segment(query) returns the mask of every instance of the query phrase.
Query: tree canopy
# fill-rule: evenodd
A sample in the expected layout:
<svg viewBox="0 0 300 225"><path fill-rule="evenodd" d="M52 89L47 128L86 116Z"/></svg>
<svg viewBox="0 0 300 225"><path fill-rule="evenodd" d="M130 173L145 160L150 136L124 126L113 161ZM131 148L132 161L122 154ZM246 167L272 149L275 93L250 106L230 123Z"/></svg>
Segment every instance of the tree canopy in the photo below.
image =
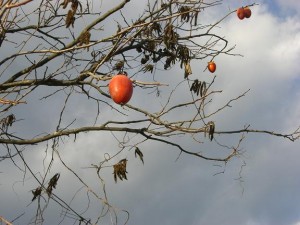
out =
<svg viewBox="0 0 300 225"><path fill-rule="evenodd" d="M20 170L23 175L23 182L30 183L32 188L28 194L32 200L28 204L36 206L36 213L30 222L41 223L45 222L44 214L50 204L58 205L62 210L63 222L72 221L79 224L127 223L128 219L118 220L119 212L118 206L111 203L108 197L107 180L112 180L118 184L126 179L130 183L130 174L127 170L128 163L135 158L146 164L147 160L142 147L147 143L158 144L162 150L167 146L173 148L177 159L185 154L198 159L227 164L230 160L243 156L242 142L248 133L266 134L293 141L299 139L299 127L288 133L255 129L246 124L240 127L220 129L215 117L244 97L250 90L245 90L219 105L215 104L214 98L223 94L223 90L215 87L215 83L218 78L218 57L241 57L240 53L235 52L235 45L227 40L220 30L225 19L236 14L237 9L232 9L210 22L205 18L210 9L223 3L219 0L211 1L196 0L114 1L65 0L61 1L42 0L38 1L26 0L21 1L5 0L0 2L0 16L1 20L0 37L1 54L0 58L1 148L0 163L8 162L14 170ZM89 145L89 137L92 133L99 138L103 137L113 144L100 146L105 149L102 158L95 158L92 164L83 166L78 158L78 167L69 166L67 160L61 156L67 143L75 147L78 141L82 141L86 147L82 151L94 147ZM70 172L79 184L78 189L83 189L88 199L84 212L77 210L71 204L72 200L68 200L56 193L56 187L68 182L63 177L63 172ZM133 96L127 104L116 104L111 98L108 87L110 80L118 74L125 74L133 83ZM97 181L97 185L89 183L79 170L88 170ZM37 149L44 155L44 160L36 162L31 152ZM96 215L89 214L91 201L100 207ZM215 62L217 67L216 72L211 73L206 65L211 62ZM225 140L230 135L236 135L235 143L228 145ZM54 165L57 161L63 166L58 171ZM3 214L2 222L10 224ZM34 110L40 113L32 118ZM255 3L243 7L256 7ZM74 200L77 193L72 193ZM120 212L127 214L126 209Z"/></svg>

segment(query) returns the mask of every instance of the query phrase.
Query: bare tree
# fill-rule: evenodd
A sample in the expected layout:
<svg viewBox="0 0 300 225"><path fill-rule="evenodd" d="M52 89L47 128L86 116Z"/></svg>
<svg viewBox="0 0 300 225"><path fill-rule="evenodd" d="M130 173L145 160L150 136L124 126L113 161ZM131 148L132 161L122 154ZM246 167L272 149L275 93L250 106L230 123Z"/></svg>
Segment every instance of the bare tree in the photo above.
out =
<svg viewBox="0 0 300 225"><path fill-rule="evenodd" d="M214 88L215 75L210 81L204 80L193 70L192 62L199 60L211 62L220 55L237 56L233 51L234 47L226 39L215 32L215 28L226 18L237 11L233 10L211 24L203 24L200 20L206 9L222 4L221 0L210 1L196 0L166 0L144 1L145 6L142 11L131 14L130 7L136 7L130 0L103 2L84 0L65 0L57 1L49 0L31 1L1 0L0 5L0 16L1 20L0 37L1 54L0 59L1 147L0 162L9 160L19 169L24 172L24 178L30 176L35 187L31 192L32 203L38 206L33 222L44 223L43 215L50 201L60 206L65 216L63 220L71 219L80 224L101 224L107 217L111 218L111 223L127 223L127 219L118 222L118 209L109 202L106 191L105 181L108 177L103 174L104 167L111 170L109 176L117 182L128 178L126 167L128 162L126 156L121 160L117 160L117 155L133 153L143 162L147 163L141 146L146 142L156 142L164 146L171 146L179 151L178 158L183 153L200 159L226 163L230 160L242 154L240 144L247 133L262 133L277 136L293 141L299 139L299 128L288 134L277 133L271 131L250 129L249 125L237 130L220 131L213 118L234 102L246 95L247 91L230 100L215 110L208 110L209 106L214 103L213 97L223 92ZM101 160L90 166L100 182L102 193L95 189L61 158L59 149L64 147L64 141L71 139L76 143L76 137L90 132L109 133L112 139L118 143L119 149L113 152L107 151ZM76 211L63 197L55 194L56 185L63 185L64 181L58 170L53 176L50 171L55 160L60 161L67 170L81 183L89 198L95 199L102 206L95 218L86 217L88 209L83 213ZM152 103L134 104L130 102L121 106L114 104L108 92L108 85L113 75L126 72L134 85L134 96L146 100L150 91L151 96L164 96L160 107L151 107ZM47 107L55 112L55 118L46 118L42 115L25 128L26 116L18 117L14 112L19 110L27 110L38 107L39 102L44 102ZM46 150L46 157L50 156L50 162L42 161L45 171L36 171L32 166L32 161L25 157L32 146L43 146ZM205 142L216 143L219 148L224 148L223 153L215 154L188 148L182 143L187 140L192 140L200 144ZM75 112L78 108L70 99L74 97L83 100L82 106L94 109L94 118L81 119ZM231 134L240 134L235 147L227 147L217 140L219 136ZM54 125L44 130L31 130L35 122L50 119ZM163 75L177 66L181 69L182 74L176 74L176 78L171 78L166 82L162 82ZM105 108L112 111L111 118L102 117L101 112ZM50 105L50 99L55 99L56 105ZM188 98L175 98L185 93ZM0 217L5 223L10 224L4 218ZM21 158L22 164L16 163Z"/></svg>

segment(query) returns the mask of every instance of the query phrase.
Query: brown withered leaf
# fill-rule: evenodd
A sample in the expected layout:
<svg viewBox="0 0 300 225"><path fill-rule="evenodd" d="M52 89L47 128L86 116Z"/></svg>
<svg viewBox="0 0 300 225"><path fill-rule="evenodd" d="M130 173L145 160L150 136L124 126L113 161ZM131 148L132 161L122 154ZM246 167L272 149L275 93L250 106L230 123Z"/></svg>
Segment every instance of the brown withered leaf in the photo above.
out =
<svg viewBox="0 0 300 225"><path fill-rule="evenodd" d="M64 0L63 3L59 4L62 5L63 5L63 9L65 9L67 7L68 3L69 3L73 0Z"/></svg>
<svg viewBox="0 0 300 225"><path fill-rule="evenodd" d="M79 5L80 7L81 12L82 10L82 6L79 0L64 0L60 5L64 6L63 7L63 9L67 8L68 4L71 3L71 8L74 12L74 14L77 10Z"/></svg>
<svg viewBox="0 0 300 225"><path fill-rule="evenodd" d="M14 115L15 114L11 114L6 117L0 120L0 124L2 124L2 129L5 129L12 125L16 120L16 119Z"/></svg>
<svg viewBox="0 0 300 225"><path fill-rule="evenodd" d="M69 10L67 15L66 22L66 28L68 28L71 24L74 29L75 16L74 16L75 14L73 10Z"/></svg>
<svg viewBox="0 0 300 225"><path fill-rule="evenodd" d="M208 125L208 132L210 141L214 140L213 139L213 137L215 130L215 125L213 121L209 121L211 122L208 122L207 127Z"/></svg>
<svg viewBox="0 0 300 225"><path fill-rule="evenodd" d="M128 180L127 179L126 173L129 173L126 171L127 161L129 160L125 159L121 159L123 160L120 160L117 164L113 165L113 169L114 169L113 173L115 182L117 182L117 178L118 178L122 181L124 179Z"/></svg>
<svg viewBox="0 0 300 225"><path fill-rule="evenodd" d="M153 73L154 66L150 64L149 64L145 66L144 66L142 70L144 73L149 72Z"/></svg>
<svg viewBox="0 0 300 225"><path fill-rule="evenodd" d="M42 191L42 187L38 187L34 190L32 190L33 197L32 200L33 201L39 196L40 196Z"/></svg>
<svg viewBox="0 0 300 225"><path fill-rule="evenodd" d="M137 157L137 154L144 165L143 154L138 147L136 147L135 152L135 157Z"/></svg>
<svg viewBox="0 0 300 225"><path fill-rule="evenodd" d="M174 50L176 49L176 45L178 42L178 36L179 36L174 30L174 26L170 23L168 23L165 28L164 30L163 41L167 49Z"/></svg>
<svg viewBox="0 0 300 225"><path fill-rule="evenodd" d="M116 63L113 68L113 70L122 71L125 63L123 60L121 60L117 62Z"/></svg>
<svg viewBox="0 0 300 225"><path fill-rule="evenodd" d="M204 82L202 82L197 79L196 79L191 86L190 91L193 91L198 97L200 93L201 98L202 97L206 94L207 89L206 88L206 82L202 81Z"/></svg>
<svg viewBox="0 0 300 225"><path fill-rule="evenodd" d="M189 62L184 62L184 78L187 78L191 73L192 75L192 72L191 67Z"/></svg>
<svg viewBox="0 0 300 225"><path fill-rule="evenodd" d="M50 180L48 184L48 186L46 190L47 194L50 196L52 194L52 190L56 188L57 182L60 176L59 172L58 174L57 172Z"/></svg>
<svg viewBox="0 0 300 225"><path fill-rule="evenodd" d="M91 42L90 41L91 33L88 31L84 32L84 33L80 35L79 40L78 46L87 45ZM87 47L87 50L89 50L89 47Z"/></svg>
<svg viewBox="0 0 300 225"><path fill-rule="evenodd" d="M180 7L180 8L178 12L181 13L181 21L183 21L188 22L190 18L190 15L191 17L189 10L190 12L191 8L187 6L184 6Z"/></svg>

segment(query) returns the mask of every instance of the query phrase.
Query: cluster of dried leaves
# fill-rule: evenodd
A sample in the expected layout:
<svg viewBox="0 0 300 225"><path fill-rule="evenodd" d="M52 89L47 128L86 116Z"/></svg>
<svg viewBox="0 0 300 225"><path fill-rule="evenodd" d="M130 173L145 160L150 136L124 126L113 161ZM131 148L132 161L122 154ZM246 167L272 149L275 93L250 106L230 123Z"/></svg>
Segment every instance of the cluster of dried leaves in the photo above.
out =
<svg viewBox="0 0 300 225"><path fill-rule="evenodd" d="M165 45L168 50L172 50L174 51L176 50L176 46L178 42L178 40L179 34L174 30L174 26L170 23L167 24L164 30L163 40Z"/></svg>
<svg viewBox="0 0 300 225"><path fill-rule="evenodd" d="M188 47L182 45L178 45L177 49L176 50L176 54L177 58L181 61L180 66L182 68L184 64L184 77L185 79L188 75L192 74L191 66L190 65L191 55L190 51Z"/></svg>
<svg viewBox="0 0 300 225"><path fill-rule="evenodd" d="M90 41L91 33L89 31L85 31L84 33L80 35L79 40L78 46L87 45L91 42ZM89 51L89 47L87 47L88 52Z"/></svg>
<svg viewBox="0 0 300 225"><path fill-rule="evenodd" d="M51 195L54 188L55 189L59 178L60 176L59 172L58 174L57 172L50 180L48 183L48 185L46 189L46 192L50 198ZM42 192L42 187L37 187L36 189L32 191L33 196L32 201L34 201L37 197L41 196Z"/></svg>
<svg viewBox="0 0 300 225"><path fill-rule="evenodd" d="M194 19L194 26L198 25L197 24L197 22L199 11L194 11L192 7L186 6L181 6L178 11L181 15L181 21L187 22L191 21L192 24L192 19Z"/></svg>
<svg viewBox="0 0 300 225"><path fill-rule="evenodd" d="M2 127L2 130L6 130L9 126L13 126L12 125L16 120L15 116L13 115L15 114L11 114L6 117L0 120L0 123Z"/></svg>
<svg viewBox="0 0 300 225"><path fill-rule="evenodd" d="M61 4L63 7L63 9L67 8L68 4L71 3L71 9L68 11L66 21L66 25L67 29L71 24L73 28L74 27L75 17L76 12L78 8L78 6L79 6L82 12L82 7L81 3L77 0L64 0Z"/></svg>
<svg viewBox="0 0 300 225"><path fill-rule="evenodd" d="M136 48L137 52L143 54L140 61L142 65L146 64L141 71L146 72L150 72L152 73L154 69L154 65L150 63L150 59L154 63L156 63L165 57L164 69L166 70L176 63L176 59L180 61L180 65L184 70L184 76L185 78L192 73L192 71L190 63L192 56L190 49L186 46L179 43L179 35L176 31L177 27L173 25L171 20L166 23L163 29L161 23L155 22L146 27L139 33L138 37L140 37L142 41L140 41ZM191 14L191 9L189 8L188 12L182 14L182 16L186 16ZM160 46L163 42L164 47ZM139 22L135 23L139 25ZM185 17L181 18L184 19Z"/></svg>
<svg viewBox="0 0 300 225"><path fill-rule="evenodd" d="M58 174L57 172L50 180L48 184L48 186L46 190L46 191L49 197L52 193L52 190L56 188L57 182L60 176L59 172Z"/></svg>
<svg viewBox="0 0 300 225"><path fill-rule="evenodd" d="M127 176L126 174L128 173L126 169L127 164L128 160L126 159L122 159L117 163L113 165L113 173L115 182L117 182L117 178L118 178L122 181L123 179L127 180ZM144 160L143 158L144 156L141 150L137 147L135 149L135 157L137 157L138 156L144 165Z"/></svg>
<svg viewBox="0 0 300 225"><path fill-rule="evenodd" d="M113 165L114 172L113 170L114 178L115 182L117 182L117 178L118 176L120 180L126 179L127 180L126 172L127 174L128 172L126 171L127 161L129 160L125 159L120 160L117 164Z"/></svg>
<svg viewBox="0 0 300 225"><path fill-rule="evenodd" d="M207 90L206 86L206 82L202 81L204 82L202 82L197 79L195 80L194 81L191 86L190 91L193 91L198 97L200 94L200 98L201 97L205 96Z"/></svg>
<svg viewBox="0 0 300 225"><path fill-rule="evenodd" d="M123 69L125 62L124 60L121 60L117 62L116 63L113 68L113 70L116 70L120 72L124 70Z"/></svg>

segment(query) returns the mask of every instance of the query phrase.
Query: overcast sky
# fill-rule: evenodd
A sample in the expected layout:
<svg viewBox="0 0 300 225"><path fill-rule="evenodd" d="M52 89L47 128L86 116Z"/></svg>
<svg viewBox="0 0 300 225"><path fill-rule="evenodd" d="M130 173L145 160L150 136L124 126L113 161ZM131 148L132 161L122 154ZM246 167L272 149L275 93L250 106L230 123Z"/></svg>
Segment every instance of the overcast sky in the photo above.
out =
<svg viewBox="0 0 300 225"><path fill-rule="evenodd" d="M241 146L245 152L243 157L234 159L226 165L209 162L184 155L177 162L178 151L171 147L156 143L142 145L146 165L134 159L133 153L128 156L128 181L114 184L110 168L106 170L108 195L113 205L130 212L130 220L128 224L149 225L157 224L164 225L236 225L300 225L300 162L300 141L293 143L285 139L261 134L248 134ZM216 85L225 91L214 100L214 104L219 105L251 88L245 97L234 103L232 108L226 110L214 118L218 125L217 130L234 130L248 124L254 129L263 129L287 133L296 129L300 124L300 72L299 68L300 56L300 2L296 0L269 0L265 1L256 1L259 5L252 8L252 15L250 19L241 21L234 15L227 18L216 32L225 36L232 44L236 44L235 52L244 56L223 56L217 57ZM28 174L25 184L21 182L23 173L9 168L15 168L11 162L0 164L0 215L10 220L26 211L26 220L35 216L36 204L28 205L32 197L30 190L38 186ZM99 183L93 182L94 170L81 168L98 163L105 152L111 149L116 149L117 145L109 134L90 133L81 135L76 143L67 139L62 147L62 156L68 165L72 167L97 190ZM56 193L70 201L79 186L68 171L61 172L61 164L53 163L52 173L60 172L64 186L58 184ZM43 146L31 147L26 157L32 161L32 167L37 171L43 171L42 161L45 155ZM226 9L252 3L252 1L233 1L224 1L223 5L212 9L204 20L220 16ZM44 216L48 219L45 224L57 223L60 210L53 203ZM35 112L40 114L51 115L52 107L31 109L25 107L19 112L24 117ZM87 204L81 204L86 198L86 192L82 191L71 205L82 212ZM89 109L77 107L74 115L80 116L89 114ZM203 71L203 65L208 62L201 62L193 65L193 71ZM105 118L111 116L110 108L101 109L101 116ZM19 123L20 129L28 129L31 120ZM134 95L132 105L145 101ZM229 144L237 142L239 135L227 139ZM33 126L47 126L47 121L41 120ZM187 142L183 143L192 149L198 147ZM95 206L95 210L91 210L90 215L95 216L98 210ZM217 172L225 172L214 177ZM24 224L20 219L16 224ZM64 224L73 224L68 220ZM128 13L133 7L128 7ZM80 100L74 99L74 103Z"/></svg>

